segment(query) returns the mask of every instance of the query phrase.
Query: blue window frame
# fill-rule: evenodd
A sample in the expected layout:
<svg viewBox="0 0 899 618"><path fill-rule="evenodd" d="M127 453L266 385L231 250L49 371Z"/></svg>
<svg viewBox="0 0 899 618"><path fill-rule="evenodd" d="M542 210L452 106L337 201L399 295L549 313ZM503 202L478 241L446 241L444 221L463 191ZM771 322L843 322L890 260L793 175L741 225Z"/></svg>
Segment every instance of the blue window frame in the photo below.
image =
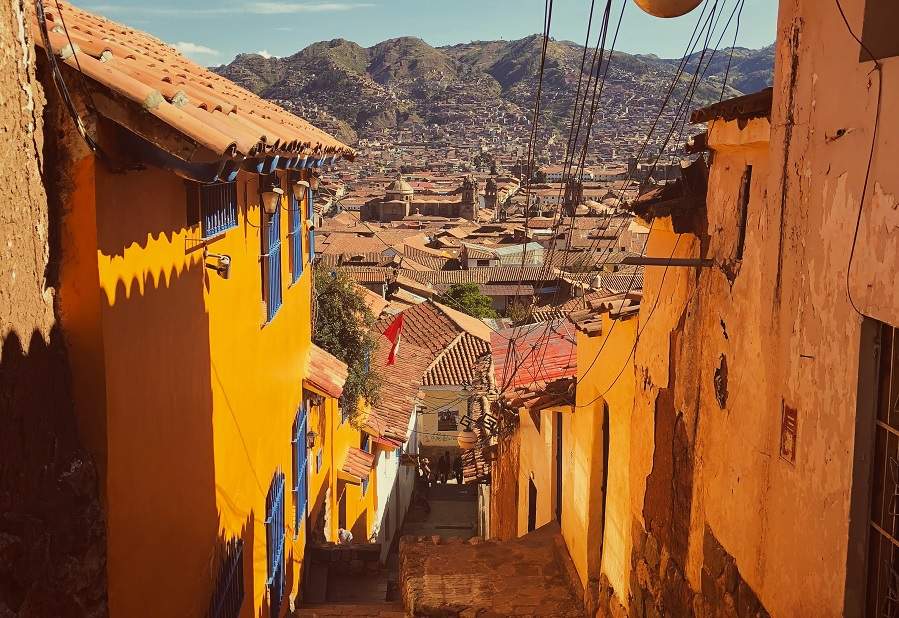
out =
<svg viewBox="0 0 899 618"><path fill-rule="evenodd" d="M364 432L361 434L360 449L365 452L369 453L371 452L370 445L370 435Z"/></svg>
<svg viewBox="0 0 899 618"><path fill-rule="evenodd" d="M289 220L290 224L288 234L290 239L292 283L295 283L301 277L303 270L303 262L304 258L302 246L302 204L291 191L290 200Z"/></svg>
<svg viewBox="0 0 899 618"><path fill-rule="evenodd" d="M319 448L316 455L315 466L316 473L320 473L323 465L323 449Z"/></svg>
<svg viewBox="0 0 899 618"><path fill-rule="evenodd" d="M262 215L266 218L263 233L263 247L264 295L267 311L267 321L272 321L282 303L281 268L280 252L281 248L280 224L281 210L280 205L272 215Z"/></svg>
<svg viewBox="0 0 899 618"><path fill-rule="evenodd" d="M315 256L315 233L313 228L314 216L314 209L315 193L310 187L307 191L307 218L310 224L308 244L309 244L309 260L311 265L313 263Z"/></svg>
<svg viewBox="0 0 899 618"><path fill-rule="evenodd" d="M306 476L307 468L307 451L306 444L307 422L307 408L304 401L298 410L294 423L294 434L292 439L293 451L294 474L293 493L295 509L294 528L294 538L296 539L299 535L301 523L305 514L308 493Z"/></svg>
<svg viewBox="0 0 899 618"><path fill-rule="evenodd" d="M237 226L237 201L236 182L220 182L216 183L199 185L199 198L202 232L203 238L211 237Z"/></svg>
<svg viewBox="0 0 899 618"><path fill-rule="evenodd" d="M284 565L285 532L284 523L284 505L285 475L279 468L275 473L267 495L265 524L266 530L267 572L267 585L270 592L270 615L274 618L279 616L285 588Z"/></svg>
<svg viewBox="0 0 899 618"><path fill-rule="evenodd" d="M362 494L363 498L367 493L367 491L369 484L369 479L368 477L361 479L361 484Z"/></svg>
<svg viewBox="0 0 899 618"><path fill-rule="evenodd" d="M244 600L243 540L239 538L233 538L225 543L223 550L212 599L207 614L207 618L238 618Z"/></svg>

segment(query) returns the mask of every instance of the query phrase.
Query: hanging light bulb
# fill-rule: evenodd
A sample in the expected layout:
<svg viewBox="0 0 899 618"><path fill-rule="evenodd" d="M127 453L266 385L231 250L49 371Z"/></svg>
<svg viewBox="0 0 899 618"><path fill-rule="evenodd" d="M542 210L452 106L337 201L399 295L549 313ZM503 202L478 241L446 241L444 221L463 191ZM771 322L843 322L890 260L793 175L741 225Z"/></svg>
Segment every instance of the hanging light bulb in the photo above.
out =
<svg viewBox="0 0 899 618"><path fill-rule="evenodd" d="M635 4L647 13L656 17L665 18L669 18L678 17L686 14L695 9L703 0L634 0Z"/></svg>

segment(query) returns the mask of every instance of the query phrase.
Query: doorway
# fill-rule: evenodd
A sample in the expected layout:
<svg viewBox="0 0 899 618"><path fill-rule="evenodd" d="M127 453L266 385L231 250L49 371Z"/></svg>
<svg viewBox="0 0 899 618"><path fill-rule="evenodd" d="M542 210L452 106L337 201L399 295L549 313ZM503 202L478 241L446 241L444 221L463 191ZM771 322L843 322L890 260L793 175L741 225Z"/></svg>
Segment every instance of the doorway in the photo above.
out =
<svg viewBox="0 0 899 618"><path fill-rule="evenodd" d="M528 518L527 520L528 532L533 532L536 528L537 504L537 489L534 483L533 479L529 479L528 494Z"/></svg>
<svg viewBox="0 0 899 618"><path fill-rule="evenodd" d="M555 477L556 488L555 513L555 517L560 526L562 522L563 488L563 417L561 412L556 412L555 421L556 444Z"/></svg>
<svg viewBox="0 0 899 618"><path fill-rule="evenodd" d="M607 494L608 482L609 460L610 440L609 417L609 409L607 403L603 401L602 438L602 449L601 492L601 523L599 545L600 561L602 556L604 535L606 520Z"/></svg>

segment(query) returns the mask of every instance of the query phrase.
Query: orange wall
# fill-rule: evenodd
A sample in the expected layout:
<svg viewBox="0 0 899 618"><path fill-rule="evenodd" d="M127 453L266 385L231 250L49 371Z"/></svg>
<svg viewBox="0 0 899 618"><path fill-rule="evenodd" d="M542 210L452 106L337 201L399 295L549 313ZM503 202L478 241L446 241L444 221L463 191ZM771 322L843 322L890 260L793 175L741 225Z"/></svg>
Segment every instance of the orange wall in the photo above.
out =
<svg viewBox="0 0 899 618"><path fill-rule="evenodd" d="M96 452L106 451L106 477L101 479L107 507L109 602L111 616L202 615L210 598L216 566L212 557L219 541L234 536L244 537L246 616L256 616L267 604L265 511L266 495L276 468L285 471L288 592L296 592L305 533L293 543L293 482L291 441L293 421L301 398L305 356L309 346L311 269L307 263L302 279L291 287L287 211L281 213L283 305L271 323L263 324L259 234L260 212L255 175L242 173L238 183L239 225L208 244L210 251L232 256L231 277L227 280L204 268L202 250L190 250L201 232L186 227L186 198L183 180L158 168L112 175L97 165L95 174L87 166L79 175L64 233L67 251L62 273L71 273L71 285L63 287L64 316L75 366L99 386L91 392L77 391L81 424ZM92 195L96 196L95 226L90 222ZM96 261L91 264L89 247L94 247Z"/></svg>

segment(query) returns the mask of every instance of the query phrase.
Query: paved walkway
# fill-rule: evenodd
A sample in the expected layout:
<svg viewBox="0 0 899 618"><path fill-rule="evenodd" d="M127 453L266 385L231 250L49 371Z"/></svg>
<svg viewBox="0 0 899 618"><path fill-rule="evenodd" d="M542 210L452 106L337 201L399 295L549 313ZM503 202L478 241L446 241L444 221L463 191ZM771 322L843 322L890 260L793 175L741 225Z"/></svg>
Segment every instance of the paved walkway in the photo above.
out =
<svg viewBox="0 0 899 618"><path fill-rule="evenodd" d="M403 526L402 535L421 536L430 537L436 535L446 538L455 538L469 539L477 534L477 487L473 485L458 485L454 483L434 485L430 489L428 497L430 514L420 508L410 509Z"/></svg>

